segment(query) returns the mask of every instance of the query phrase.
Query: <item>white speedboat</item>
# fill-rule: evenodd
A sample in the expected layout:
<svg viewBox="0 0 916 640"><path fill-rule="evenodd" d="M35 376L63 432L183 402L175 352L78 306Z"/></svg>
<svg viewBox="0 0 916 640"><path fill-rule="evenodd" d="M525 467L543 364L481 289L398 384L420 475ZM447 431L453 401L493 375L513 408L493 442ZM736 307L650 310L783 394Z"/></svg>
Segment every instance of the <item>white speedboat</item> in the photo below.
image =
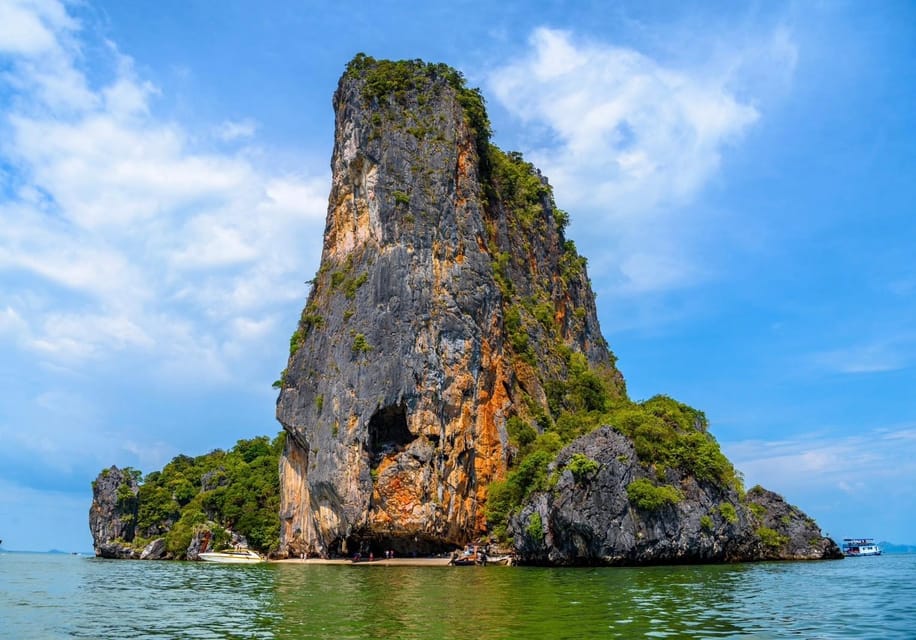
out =
<svg viewBox="0 0 916 640"><path fill-rule="evenodd" d="M843 553L848 557L873 556L881 555L881 550L879 546L875 544L873 539L867 538L847 538L843 540L842 549Z"/></svg>
<svg viewBox="0 0 916 640"><path fill-rule="evenodd" d="M257 553L248 549L239 549L235 550L227 550L216 552L206 552L198 554L199 559L207 562L248 564L264 562L264 559Z"/></svg>

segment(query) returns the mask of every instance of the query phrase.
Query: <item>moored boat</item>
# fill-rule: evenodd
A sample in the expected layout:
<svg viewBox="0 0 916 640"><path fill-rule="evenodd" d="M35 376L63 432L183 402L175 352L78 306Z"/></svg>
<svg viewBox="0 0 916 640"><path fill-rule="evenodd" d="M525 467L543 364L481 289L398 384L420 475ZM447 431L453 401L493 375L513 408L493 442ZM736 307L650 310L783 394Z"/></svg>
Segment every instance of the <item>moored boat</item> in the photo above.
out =
<svg viewBox="0 0 916 640"><path fill-rule="evenodd" d="M462 553L453 553L449 561L449 565L454 566L486 566L490 564L511 566L515 558L510 554L498 556L490 556L488 547L477 545L467 545Z"/></svg>
<svg viewBox="0 0 916 640"><path fill-rule="evenodd" d="M199 559L207 562L248 564L264 562L264 559L257 553L248 549L238 549L234 550L227 550L216 552L204 552L198 554Z"/></svg>
<svg viewBox="0 0 916 640"><path fill-rule="evenodd" d="M869 538L844 538L842 545L842 550L845 556L849 557L872 556L876 556L881 555L881 550L879 546L875 544L873 539Z"/></svg>

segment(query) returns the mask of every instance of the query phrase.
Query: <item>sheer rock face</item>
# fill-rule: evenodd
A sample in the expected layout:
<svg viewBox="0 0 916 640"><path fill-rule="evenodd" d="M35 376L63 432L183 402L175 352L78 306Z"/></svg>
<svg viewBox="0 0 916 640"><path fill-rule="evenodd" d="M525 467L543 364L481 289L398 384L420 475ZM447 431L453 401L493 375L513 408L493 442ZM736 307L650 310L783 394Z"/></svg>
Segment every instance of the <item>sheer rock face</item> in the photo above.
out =
<svg viewBox="0 0 916 640"><path fill-rule="evenodd" d="M774 493L754 487L743 501L735 489L705 482L671 469L665 482L680 489L684 499L652 510L640 510L628 499L627 486L636 479L650 478L649 470L640 464L632 441L607 425L574 441L559 454L551 470L559 475L552 491L533 493L519 514L510 520L510 530L521 561L533 564L567 565L586 564L629 565L770 560L829 559L843 557L835 543L822 535L815 522ZM577 453L597 462L597 469L577 478L566 466Z"/></svg>
<svg viewBox="0 0 916 640"><path fill-rule="evenodd" d="M460 88L436 71L418 65L420 80L403 92L380 96L369 90L365 73L347 71L334 96L336 123L331 188L321 264L297 330L277 406L277 417L290 436L281 463L281 550L291 555L349 553L370 548L422 553L464 543L485 530L483 507L488 483L505 475L510 454L505 425L508 416L546 406L543 370L562 377L567 364L539 343L548 339L546 329L532 328L528 333L539 363L513 356L504 327L508 288L495 277L497 259L514 295L522 296L536 289L548 296L561 344L585 354L590 364L613 369L613 361L598 328L594 300L583 268L564 280L559 275L565 240L548 195L534 209L543 233L526 238L504 205L498 186L487 181L479 155L486 153L459 100Z"/></svg>
<svg viewBox="0 0 916 640"><path fill-rule="evenodd" d="M466 89L454 71L437 64L380 62L357 57L343 76L334 97L336 120L331 187L321 264L293 339L277 405L277 417L289 435L281 462L281 555L332 555L393 549L400 554L450 549L486 533L484 511L489 483L504 478L517 450L508 442L507 421L514 417L537 432L552 424L557 389L584 367L603 381L610 404L628 404L624 384L598 326L594 298L582 260L564 236L565 214L556 209L545 178L519 157L488 146L480 95ZM632 440L610 427L602 427L569 443L550 468L557 484L527 496L508 528L521 562L551 564L632 564L833 557L835 547L805 515L763 490L743 501L734 482L704 482L684 471L639 460ZM679 499L648 511L633 505L626 488L639 479L668 486ZM576 453L592 461L578 478L567 466Z"/></svg>
<svg viewBox="0 0 916 640"><path fill-rule="evenodd" d="M107 558L135 558L139 555L127 544L133 540L135 534L134 527L137 516L139 487L135 478L113 466L100 473L93 483L93 500L90 508L89 521L95 556Z"/></svg>

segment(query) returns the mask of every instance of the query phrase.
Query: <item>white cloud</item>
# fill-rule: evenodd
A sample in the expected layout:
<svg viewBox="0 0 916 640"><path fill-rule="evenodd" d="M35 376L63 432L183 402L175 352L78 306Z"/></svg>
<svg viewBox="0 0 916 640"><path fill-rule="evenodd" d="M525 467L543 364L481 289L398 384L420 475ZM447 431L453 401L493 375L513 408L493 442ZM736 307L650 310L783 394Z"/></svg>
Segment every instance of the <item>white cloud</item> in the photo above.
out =
<svg viewBox="0 0 916 640"><path fill-rule="evenodd" d="M59 480L45 479L43 484L61 486L68 482L63 476L74 473L93 472L109 465L115 459L121 464L150 468L162 465L169 455L174 455L174 448L163 443L152 434L127 425L120 425L115 429L105 424L110 418L103 407L96 403L92 397L65 387L55 386L39 393L31 398L22 398L21 404L26 406L31 423L27 429L15 424L0 422L0 437L6 444L5 455L23 460L40 461L41 466L60 474Z"/></svg>
<svg viewBox="0 0 916 640"><path fill-rule="evenodd" d="M228 152L206 147L179 123L158 118L153 103L159 89L138 76L132 61L109 42L101 50L109 56L106 84L94 86L81 66L81 27L58 1L0 4L0 53L10 60L3 79L12 107L0 116L0 166L4 167L7 198L0 202L0 273L6 273L17 297L10 297L0 317L0 335L17 336L16 344L37 352L45 362L73 363L141 353L152 370L177 379L227 381L246 369L229 362L257 357L233 332L264 336L279 308L303 297L302 282L318 262L326 206L327 176L309 177L278 171L246 148ZM225 140L241 141L256 135L255 121L242 119L212 128Z"/></svg>
<svg viewBox="0 0 916 640"><path fill-rule="evenodd" d="M233 320L233 335L242 340L255 340L262 337L272 330L276 322L274 318L255 319L255 318L238 317Z"/></svg>
<svg viewBox="0 0 916 640"><path fill-rule="evenodd" d="M55 29L72 28L73 24L60 4L56 2L5 0L0 6L0 52L4 53L31 56L54 49L57 45L57 38L51 30Z"/></svg>
<svg viewBox="0 0 916 640"><path fill-rule="evenodd" d="M665 67L634 50L600 44L577 44L570 33L542 28L532 35L530 55L496 71L491 77L491 85L499 101L523 119L545 123L558 137L559 148L534 150L535 162L546 167L557 186L574 204L603 202L609 213L631 216L665 205L681 203L693 197L719 167L722 147L738 138L760 115L753 106L739 101L728 91L725 77L701 76Z"/></svg>
<svg viewBox="0 0 916 640"><path fill-rule="evenodd" d="M749 484L760 484L789 495L800 492L823 490L856 493L867 487L887 493L895 487L911 487L916 480L916 461L912 457L912 449L909 445L916 437L916 428L905 426L891 429L878 428L864 429L857 435L837 437L824 433L804 435L789 440L773 441L748 441L722 444L723 448L736 467L743 472Z"/></svg>
<svg viewBox="0 0 916 640"><path fill-rule="evenodd" d="M245 190L258 188L258 181L263 179L250 164L240 157L193 153L183 131L176 125L147 120L140 122L124 122L111 111L87 112L78 120L40 119L24 115L11 117L14 151L18 161L29 168L37 185L53 196L63 216L80 228L95 229L105 226L129 226L155 218L179 216L184 208L198 209L242 197L249 201L253 196Z"/></svg>
<svg viewBox="0 0 916 640"><path fill-rule="evenodd" d="M250 138L254 136L257 130L257 123L251 119L245 119L240 121L224 121L216 130L216 136L221 139L227 142Z"/></svg>
<svg viewBox="0 0 916 640"><path fill-rule="evenodd" d="M182 268L205 268L224 266L253 260L259 257L255 247L246 239L241 229L225 225L222 221L226 218L218 212L211 215L195 217L186 227L185 234L188 243L173 255L173 265Z"/></svg>
<svg viewBox="0 0 916 640"><path fill-rule="evenodd" d="M77 360L106 353L110 353L133 347L146 349L152 347L155 343L151 336L141 327L130 318L122 315L96 315L89 313L72 313L68 314L53 314L46 317L39 329L41 337L35 338L31 344L33 348L51 359Z"/></svg>
<svg viewBox="0 0 916 640"><path fill-rule="evenodd" d="M0 311L0 336L5 335L18 336L27 332L27 326L25 322L17 311L8 305L6 308Z"/></svg>
<svg viewBox="0 0 916 640"><path fill-rule="evenodd" d="M706 273L688 245L690 234L685 228L705 221L680 221L691 203L720 171L724 150L737 142L762 115L749 96L768 85L769 76L791 74L795 50L788 32L781 29L761 42L747 42L715 55L701 66L680 68L662 63L638 51L604 43L583 41L571 32L540 28L533 33L528 52L496 69L489 77L489 86L498 101L530 128L545 127L548 134L524 152L550 177L560 205L573 211L574 230L587 225L592 243L604 242L614 249L611 260L592 264L609 272L590 271L619 282L615 292L639 293L667 290L690 285Z"/></svg>
<svg viewBox="0 0 916 640"><path fill-rule="evenodd" d="M691 282L698 279L699 267L691 264L689 260L677 253L677 248L672 248L672 252L667 252L661 255L637 251L630 252L621 259L618 268L624 279L621 287L630 293L640 293L651 292L662 289L675 288L685 282Z"/></svg>
<svg viewBox="0 0 916 640"><path fill-rule="evenodd" d="M905 368L913 362L914 354L914 339L904 336L897 337L814 354L812 358L815 367L836 373L849 374L858 374L877 373L893 371Z"/></svg>

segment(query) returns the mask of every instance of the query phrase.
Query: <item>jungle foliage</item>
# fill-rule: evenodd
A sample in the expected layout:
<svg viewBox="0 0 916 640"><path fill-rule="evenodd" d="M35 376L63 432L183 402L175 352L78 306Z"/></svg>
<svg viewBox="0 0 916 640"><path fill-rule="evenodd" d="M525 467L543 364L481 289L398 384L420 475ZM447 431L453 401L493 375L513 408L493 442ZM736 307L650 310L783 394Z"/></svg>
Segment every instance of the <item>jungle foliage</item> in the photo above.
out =
<svg viewBox="0 0 916 640"><path fill-rule="evenodd" d="M516 512L532 493L549 489L548 468L562 447L602 425L611 425L633 441L640 464L658 479L663 481L669 468L688 474L699 480L742 491L741 479L708 430L708 422L704 413L662 394L641 402L634 402L619 393L619 388L609 375L589 367L582 353L570 353L568 357L568 377L551 381L546 386L550 415L540 420L529 422L515 415L506 422L510 444L518 451L514 464L504 480L491 483L487 506L487 518L493 533L499 537L505 537L509 517ZM639 508L650 511L678 502L682 497L675 487L642 479L628 486L629 500ZM598 467L580 459L566 466L579 482Z"/></svg>
<svg viewBox="0 0 916 640"><path fill-rule="evenodd" d="M164 537L168 551L175 557L183 557L198 526L211 529L215 547L229 543L229 530L245 536L250 547L266 554L279 549L279 459L285 443L285 433L280 433L272 440L266 436L240 441L229 451L218 450L196 457L178 455L160 471L154 471L146 475L139 487L135 545L141 547L154 538Z"/></svg>

